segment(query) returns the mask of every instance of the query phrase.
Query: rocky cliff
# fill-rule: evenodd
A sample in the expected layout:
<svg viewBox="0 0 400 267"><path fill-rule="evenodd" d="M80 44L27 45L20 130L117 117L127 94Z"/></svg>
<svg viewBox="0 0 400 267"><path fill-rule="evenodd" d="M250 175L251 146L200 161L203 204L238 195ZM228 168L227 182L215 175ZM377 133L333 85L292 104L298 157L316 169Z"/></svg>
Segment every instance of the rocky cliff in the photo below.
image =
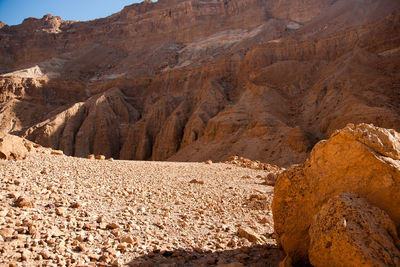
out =
<svg viewBox="0 0 400 267"><path fill-rule="evenodd" d="M0 31L0 131L18 134L43 145L63 150L67 155L84 156L94 153L124 159L141 159L191 161L220 160L235 154L284 166L304 161L314 144L348 123L368 122L380 126L400 130L399 104L400 100L400 2L393 0L309 0L305 1L273 0L161 0L155 3L146 2L125 7L122 11L106 18L85 22L64 21L59 17L47 15L40 19L28 18L19 26L2 25Z"/></svg>

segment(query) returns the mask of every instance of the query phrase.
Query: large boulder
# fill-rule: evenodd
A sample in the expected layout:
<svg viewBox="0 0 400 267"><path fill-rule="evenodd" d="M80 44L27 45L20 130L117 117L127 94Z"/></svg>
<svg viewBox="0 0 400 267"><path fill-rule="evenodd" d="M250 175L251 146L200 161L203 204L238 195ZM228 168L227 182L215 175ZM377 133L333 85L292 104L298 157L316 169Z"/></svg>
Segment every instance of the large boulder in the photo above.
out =
<svg viewBox="0 0 400 267"><path fill-rule="evenodd" d="M327 262L331 266L344 266L348 267L352 266L356 267L361 266L400 266L400 253L399 249L400 245L395 226L385 211L371 205L364 199L357 196L353 193L343 193L329 200L321 209L314 218L311 224L309 232L311 241L310 245L309 254L310 263L314 266L327 266Z"/></svg>
<svg viewBox="0 0 400 267"><path fill-rule="evenodd" d="M32 146L29 141L28 141L24 139L13 135L7 134L0 134L0 159L7 160L17 160L24 159L32 148Z"/></svg>
<svg viewBox="0 0 400 267"><path fill-rule="evenodd" d="M328 200L342 192L354 192L365 199L371 204L385 211L399 230L400 222L400 135L395 131L364 124L355 125L349 124L344 129L334 132L329 140L319 142L313 149L309 157L303 165L290 168L279 176L275 188L272 206L276 235L279 243L294 263L308 263L308 252L310 244L309 229L313 218L321 208Z"/></svg>

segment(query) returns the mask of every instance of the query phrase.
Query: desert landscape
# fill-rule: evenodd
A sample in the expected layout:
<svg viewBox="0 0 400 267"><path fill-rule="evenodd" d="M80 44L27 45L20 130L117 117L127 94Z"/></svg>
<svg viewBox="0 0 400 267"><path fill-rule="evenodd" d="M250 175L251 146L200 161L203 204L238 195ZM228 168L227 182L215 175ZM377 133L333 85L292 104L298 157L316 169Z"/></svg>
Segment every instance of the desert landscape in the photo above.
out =
<svg viewBox="0 0 400 267"><path fill-rule="evenodd" d="M9 26L0 21L0 266L307 266L400 266L400 35L400 1L392 0L158 0L129 5L109 17L88 21L66 21L50 14L40 18L26 18L21 25Z"/></svg>

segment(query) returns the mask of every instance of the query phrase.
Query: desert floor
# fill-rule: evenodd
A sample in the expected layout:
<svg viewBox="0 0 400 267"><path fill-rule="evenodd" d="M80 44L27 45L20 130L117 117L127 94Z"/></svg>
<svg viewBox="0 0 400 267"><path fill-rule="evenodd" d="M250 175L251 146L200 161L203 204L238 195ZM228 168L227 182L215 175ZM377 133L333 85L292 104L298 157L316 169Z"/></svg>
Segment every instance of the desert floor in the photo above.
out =
<svg viewBox="0 0 400 267"><path fill-rule="evenodd" d="M0 266L12 264L16 266L49 265L122 265L128 263L133 266L197 266L201 265L256 266L278 266L281 255L273 238L273 221L270 207L274 189L263 182L268 172L240 167L224 163L189 163L92 160L51 154L49 149L39 148L22 161L0 161Z"/></svg>

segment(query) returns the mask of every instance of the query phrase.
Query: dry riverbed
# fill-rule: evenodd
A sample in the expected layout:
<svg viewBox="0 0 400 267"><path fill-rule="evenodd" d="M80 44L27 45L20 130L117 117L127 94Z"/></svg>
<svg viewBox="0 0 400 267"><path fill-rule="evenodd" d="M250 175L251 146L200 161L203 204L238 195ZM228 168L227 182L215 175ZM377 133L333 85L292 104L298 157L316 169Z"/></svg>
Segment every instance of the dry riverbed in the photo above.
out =
<svg viewBox="0 0 400 267"><path fill-rule="evenodd" d="M129 264L133 266L199 266L203 265L254 266L276 266L281 258L273 236L273 226L270 206L273 196L273 187L266 185L264 179L269 173L265 171L249 169L223 163L187 163L92 160L51 154L49 149L39 148L22 161L0 161L0 266L30 266L35 265L56 266L75 265L88 266L103 266Z"/></svg>

